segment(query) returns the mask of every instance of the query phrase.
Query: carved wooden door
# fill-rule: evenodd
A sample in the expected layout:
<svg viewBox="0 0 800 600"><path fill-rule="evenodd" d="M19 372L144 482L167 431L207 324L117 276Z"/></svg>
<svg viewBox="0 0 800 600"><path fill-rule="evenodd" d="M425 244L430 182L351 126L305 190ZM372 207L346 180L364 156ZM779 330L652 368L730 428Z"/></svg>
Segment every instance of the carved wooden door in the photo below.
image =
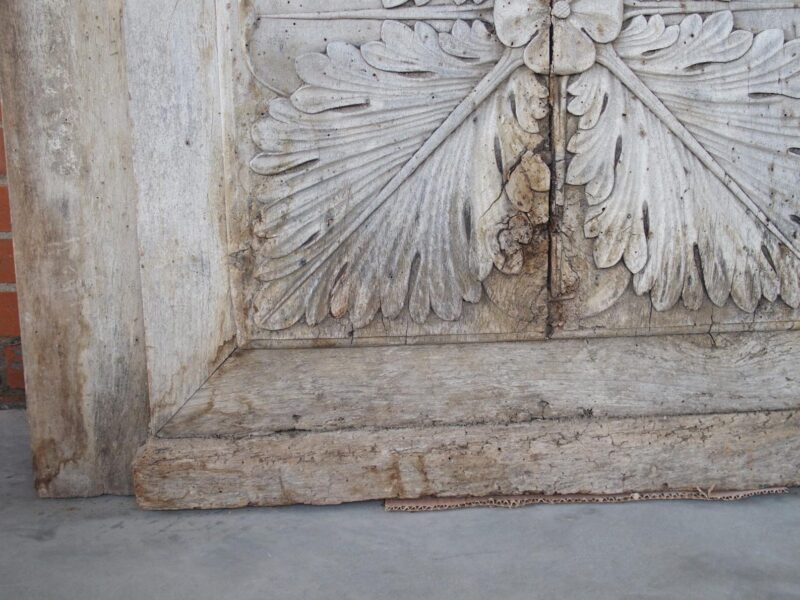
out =
<svg viewBox="0 0 800 600"><path fill-rule="evenodd" d="M259 0L245 13L246 65L236 97L242 181L240 248L240 329L253 344L449 341L735 330L796 321L800 295L797 97L795 41L786 42L779 14L760 2L695 3L594 0L530 0L398 2L361 0L312 2Z"/></svg>
<svg viewBox="0 0 800 600"><path fill-rule="evenodd" d="M223 47L220 69L228 180L226 244L238 351L175 413L160 409L159 434L140 457L138 478L143 505L164 507L329 502L397 496L503 493L610 493L716 485L735 488L789 482L785 457L799 454L794 379L798 355L793 330L800 314L800 55L798 3L791 0L250 0L216 6Z"/></svg>
<svg viewBox="0 0 800 600"><path fill-rule="evenodd" d="M0 71L7 142L29 410L39 492L56 496L129 492L132 460L139 503L154 509L340 502L391 497L596 494L755 489L800 484L800 336L800 0L72 0L3 0L0 8Z"/></svg>

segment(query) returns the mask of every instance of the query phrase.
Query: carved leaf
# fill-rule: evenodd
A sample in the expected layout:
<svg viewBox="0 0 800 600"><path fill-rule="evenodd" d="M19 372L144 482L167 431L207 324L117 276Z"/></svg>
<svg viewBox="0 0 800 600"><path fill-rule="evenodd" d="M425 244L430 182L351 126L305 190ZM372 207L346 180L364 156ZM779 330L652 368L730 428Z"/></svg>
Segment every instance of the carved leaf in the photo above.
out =
<svg viewBox="0 0 800 600"><path fill-rule="evenodd" d="M779 295L792 307L800 306L800 263L796 256L800 226L800 102L800 41L784 42L782 31L767 31L758 35L734 30L731 12L720 12L704 20L695 14L668 28L660 16L635 18L613 45L618 55L721 168L726 177L716 176L664 122L604 67L596 65L570 85L570 113L580 116L580 128L568 147L575 155L568 170L568 183L585 186L590 207L585 234L595 239L594 254L598 267L610 267L622 261L634 275L634 290L639 294L650 293L655 309L668 310L682 298L687 308L699 308L706 292L715 305L723 305L730 296L741 309L752 313L762 297L773 302ZM737 185L761 214L755 215L732 190ZM765 225L775 228L793 249L782 243Z"/></svg>
<svg viewBox="0 0 800 600"><path fill-rule="evenodd" d="M413 171L404 171L423 146L442 132L443 124L463 108L503 61L503 48L481 23L457 22L450 33L438 33L430 26L419 22L413 29L391 20L383 24L381 41L356 47L346 43L331 43L325 53L299 57L296 71L305 84L289 99L278 98L269 104L269 115L255 126L254 139L263 152L251 162L253 170L269 177L256 222L256 276L262 286L255 296L255 321L270 330L289 327L304 317L313 326L331 314L339 318L348 315L356 328L367 324L380 309L387 318L395 318L407 304L413 319L423 321L432 309L442 319L455 320L461 315L463 301L476 302L481 298L483 280L501 255L497 245L498 210L506 176L525 151L539 143L537 120L546 117L546 90L532 74L511 64L486 101L468 107L471 117L462 121Z"/></svg>

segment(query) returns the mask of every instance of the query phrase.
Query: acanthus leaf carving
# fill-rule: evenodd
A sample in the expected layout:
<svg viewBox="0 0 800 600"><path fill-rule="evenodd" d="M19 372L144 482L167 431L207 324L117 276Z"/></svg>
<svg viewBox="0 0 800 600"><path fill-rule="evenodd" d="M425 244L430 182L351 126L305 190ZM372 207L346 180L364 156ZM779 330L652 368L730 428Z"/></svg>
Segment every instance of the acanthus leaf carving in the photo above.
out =
<svg viewBox="0 0 800 600"><path fill-rule="evenodd" d="M752 313L762 297L773 302L780 295L793 308L800 304L797 250L798 223L793 218L798 206L798 157L794 153L800 116L787 108L787 98L800 98L800 61L796 60L800 42L784 43L782 32L768 31L758 35L734 30L731 12L719 12L703 20L697 15L686 17L680 25L667 27L660 16L634 18L613 45L617 56L685 128L684 135L678 135L607 68L598 64L571 84L570 112L580 117L580 130L568 145L574 156L569 168L568 183L586 186L586 198L592 207L587 218L586 236L595 239L594 254L598 268L609 268L622 260L634 276L634 290L640 294L650 293L655 309L670 310L681 298L688 308L698 309L706 293L715 304L723 306L730 296L741 309ZM704 162L685 140L689 134L714 162ZM715 163L725 175L710 169Z"/></svg>
<svg viewBox="0 0 800 600"><path fill-rule="evenodd" d="M356 327L366 325L380 309L386 318L395 318L407 304L413 319L424 322L431 310L444 320L459 319L463 302L479 302L482 282L495 264L502 269L507 259L498 239L503 212L511 209L503 184L522 155L542 142L537 121L547 116L547 89L522 64L521 52L506 51L478 20L471 25L457 20L451 32L439 33L423 22L412 27L393 21L385 21L380 41L358 47L334 41L324 53L299 57L296 70L305 83L290 99L277 98L270 104L268 117L257 124L253 137L263 152L252 161L253 171L270 177L269 194L258 199L262 205L255 227L257 245L256 277L264 284L255 297L256 321L269 329L287 328L303 318L310 324L348 315Z"/></svg>
<svg viewBox="0 0 800 600"><path fill-rule="evenodd" d="M656 311L668 311L682 299L687 309L699 309L706 297L721 307L730 299L745 312L754 312L762 299L800 306L800 134L799 41L785 41L781 30L735 31L732 11L758 11L787 7L782 0L697 1L599 0L382 0L383 7L281 15L275 18L376 19L383 21L380 41L359 45L333 41L324 52L299 57L296 70L303 84L291 97L273 100L253 135L261 151L250 166L268 182L261 187L254 222L255 253L253 315L256 326L272 330L348 316L355 328L367 325L378 313L391 320L407 309L413 321L424 322L432 312L445 321L460 319L464 302L478 303L484 295L482 284L494 268L511 277L523 272L521 247L549 218L549 192L557 201L564 184L582 186L589 207L584 234L593 241L594 263L600 271L624 263L638 295L649 295ZM542 138L539 122L548 116L548 95L555 111L551 141ZM566 112L579 121L578 133L566 143ZM680 15L679 25L667 25L661 15ZM552 173L545 149L553 147Z"/></svg>

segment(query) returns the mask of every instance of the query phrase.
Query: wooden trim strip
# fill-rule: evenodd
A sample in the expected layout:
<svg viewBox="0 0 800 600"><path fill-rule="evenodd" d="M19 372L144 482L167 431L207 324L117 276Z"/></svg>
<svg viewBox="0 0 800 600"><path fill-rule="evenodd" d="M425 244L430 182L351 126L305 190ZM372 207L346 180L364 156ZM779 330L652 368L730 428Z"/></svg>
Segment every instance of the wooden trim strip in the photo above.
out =
<svg viewBox="0 0 800 600"><path fill-rule="evenodd" d="M516 425L393 429L286 434L246 439L151 439L138 456L135 467L135 487L139 505L147 509L201 509L301 504L329 504L385 498L466 497L530 494L620 494L640 491L709 489L740 490L800 485L800 411L780 411L696 416L601 419L592 418L540 421Z"/></svg>
<svg viewBox="0 0 800 600"><path fill-rule="evenodd" d="M670 416L800 408L799 382L800 338L796 332L685 336L656 338L568 340L519 343L301 350L254 350L237 352L190 400L159 434L164 437L246 437L284 432L330 431L350 429L522 423L534 420L580 417Z"/></svg>

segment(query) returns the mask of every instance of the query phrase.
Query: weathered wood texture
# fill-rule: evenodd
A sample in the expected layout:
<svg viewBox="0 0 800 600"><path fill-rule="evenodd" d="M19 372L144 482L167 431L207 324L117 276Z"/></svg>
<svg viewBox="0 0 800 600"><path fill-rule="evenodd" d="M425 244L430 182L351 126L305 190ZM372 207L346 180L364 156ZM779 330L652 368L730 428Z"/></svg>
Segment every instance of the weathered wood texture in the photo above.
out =
<svg viewBox="0 0 800 600"><path fill-rule="evenodd" d="M432 496L472 496L531 493L546 494L601 493L708 488L731 490L800 484L800 412L781 412L650 418L542 420L524 424L285 434L239 440L221 439L152 439L138 456L134 475L138 502L145 509L223 508L300 503L329 504L369 499Z"/></svg>
<svg viewBox="0 0 800 600"><path fill-rule="evenodd" d="M599 417L682 415L800 408L799 394L800 337L794 332L767 334L698 335L657 338L569 340L507 344L477 344L442 346L362 348L323 350L248 350L235 353L161 431L160 437L243 437L280 432L526 422L533 420L593 415Z"/></svg>
<svg viewBox="0 0 800 600"><path fill-rule="evenodd" d="M136 183L133 176L124 46L121 28L122 0L5 0L0 5L0 71L10 183L28 403L37 491L42 497L80 496L131 492L130 463L147 430L147 390L136 227Z"/></svg>
<svg viewBox="0 0 800 600"><path fill-rule="evenodd" d="M232 244L240 253L237 314L244 337L263 347L425 342L458 342L790 329L800 323L800 221L798 217L800 92L796 53L800 9L796 2L679 2L511 0L504 2L383 3L379 0L254 0L238 3L232 23L234 67L235 145L239 163Z"/></svg>
<svg viewBox="0 0 800 600"><path fill-rule="evenodd" d="M800 317L798 205L800 162L797 155L800 109L796 52L800 15L799 3L727 2L639 2L625 1L623 29L612 43L597 47L596 66L564 82L558 100L562 117L556 132L555 151L570 161L556 175L557 186L552 243L550 320L554 337L650 335L696 332L797 328ZM739 45L725 54L713 51L735 40Z"/></svg>
<svg viewBox="0 0 800 600"><path fill-rule="evenodd" d="M468 120L464 105L458 109L464 122L400 189L387 181L491 68L490 57L499 57L502 48L462 23L454 47L443 46L423 28L414 34L411 22L384 24L382 19L281 19L280 14L319 10L382 7L381 0L298 1L256 0L240 3L224 13L232 15L234 77L236 184L230 216L232 246L243 257L233 277L238 287L237 317L246 338L264 346L303 346L398 343L414 340L454 342L545 338L547 309L549 172L541 157L546 154L549 135L546 80L519 71ZM304 83L294 61L327 62L326 47L332 41L349 43L348 53L359 56L358 46L385 43L389 54L408 53L406 66L398 68L335 58L323 87L307 86L335 99L366 67L372 74L363 91L372 107L361 110L322 110L301 102L285 116L291 94ZM286 235L297 226L309 250L329 244L337 249L322 267L302 259L302 250ZM276 258L292 250L290 258L300 260L298 269L272 269ZM457 9L465 20L492 12L470 4ZM319 160L295 169L298 154L320 150ZM352 235L340 237L339 229L356 219L363 222ZM464 42L478 54L469 58L455 57ZM516 106L526 122L524 131L513 114ZM422 69L429 77L414 81L415 71ZM341 211L335 207L343 197L350 208ZM524 88L525 101L516 102L514 94ZM294 292L291 279L305 279ZM505 197L505 183L514 203Z"/></svg>
<svg viewBox="0 0 800 600"><path fill-rule="evenodd" d="M139 190L139 233L148 360L152 427L155 432L231 353L236 345L228 270L220 64L214 0L175 3L156 0L126 1L124 17L134 139L134 169Z"/></svg>

